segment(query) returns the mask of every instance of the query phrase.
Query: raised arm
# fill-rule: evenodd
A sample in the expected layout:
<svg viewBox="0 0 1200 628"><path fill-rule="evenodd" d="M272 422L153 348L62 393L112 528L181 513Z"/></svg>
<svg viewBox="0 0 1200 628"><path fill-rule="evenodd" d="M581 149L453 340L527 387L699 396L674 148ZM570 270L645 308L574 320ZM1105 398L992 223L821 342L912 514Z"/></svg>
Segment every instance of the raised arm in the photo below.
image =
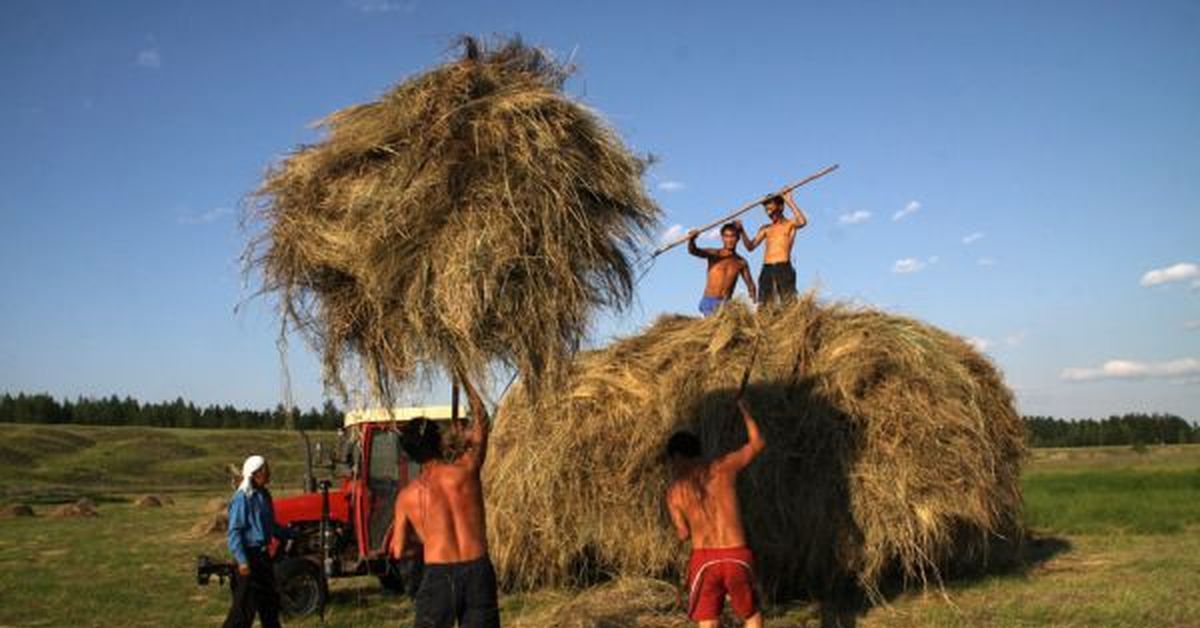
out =
<svg viewBox="0 0 1200 628"><path fill-rule="evenodd" d="M742 241L747 250L751 252L755 250L766 239L766 227L764 224L752 239L748 237L744 229L741 230ZM739 229L741 224L738 220Z"/></svg>
<svg viewBox="0 0 1200 628"><path fill-rule="evenodd" d="M734 451L721 457L716 464L729 470L737 472L749 465L765 448L766 442L762 435L756 422L743 398L738 397L737 404L745 425L748 437L746 444Z"/></svg>
<svg viewBox="0 0 1200 628"><path fill-rule="evenodd" d="M707 249L701 248L696 245L696 239L700 233L694 229L688 232L689 237L688 242L688 251L691 255L705 259L711 259L713 253Z"/></svg>
<svg viewBox="0 0 1200 628"><path fill-rule="evenodd" d="M471 470L479 471L485 461L490 430L487 412L483 402L476 389L465 375L460 375L459 379L467 394L472 415L472 421L467 438L469 445L467 452L463 456L463 460Z"/></svg>
<svg viewBox="0 0 1200 628"><path fill-rule="evenodd" d="M788 206L792 209L794 216L793 223L796 229L799 229L805 227L807 223L807 219L804 213L795 202L792 196L792 191L789 191L783 195Z"/></svg>
<svg viewBox="0 0 1200 628"><path fill-rule="evenodd" d="M742 279L746 285L751 301L757 302L757 288L750 271L748 261L747 263L744 259L741 266L740 274Z"/></svg>

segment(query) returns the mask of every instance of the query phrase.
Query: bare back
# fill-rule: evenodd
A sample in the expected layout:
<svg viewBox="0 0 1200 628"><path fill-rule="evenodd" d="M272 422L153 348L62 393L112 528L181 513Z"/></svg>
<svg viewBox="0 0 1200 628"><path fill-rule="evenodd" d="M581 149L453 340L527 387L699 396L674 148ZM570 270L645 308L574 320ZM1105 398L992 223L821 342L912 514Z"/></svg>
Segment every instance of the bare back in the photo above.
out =
<svg viewBox="0 0 1200 628"><path fill-rule="evenodd" d="M700 463L690 469L672 482L668 492L668 502L673 512L681 516L690 533L693 548L700 549L742 547L746 545L745 533L741 519L736 489L736 471L716 463Z"/></svg>
<svg viewBox="0 0 1200 628"><path fill-rule="evenodd" d="M478 471L453 463L436 462L427 464L418 478L403 489L397 498L398 506L404 510L407 521L423 544L425 563L449 563L469 561L487 555L487 544L482 489Z"/></svg>

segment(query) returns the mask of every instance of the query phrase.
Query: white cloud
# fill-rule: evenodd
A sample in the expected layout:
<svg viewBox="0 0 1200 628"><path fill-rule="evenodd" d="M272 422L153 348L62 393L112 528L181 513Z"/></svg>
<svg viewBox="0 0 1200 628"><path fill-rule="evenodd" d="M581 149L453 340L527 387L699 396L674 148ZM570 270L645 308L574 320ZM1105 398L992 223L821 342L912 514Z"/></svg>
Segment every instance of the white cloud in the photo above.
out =
<svg viewBox="0 0 1200 628"><path fill-rule="evenodd" d="M399 1L397 0L346 0L346 4L359 11L365 13L385 13L401 11L407 13L413 12L417 6L417 0L411 0Z"/></svg>
<svg viewBox="0 0 1200 628"><path fill-rule="evenodd" d="M1064 381L1087 381L1120 379L1129 380L1138 380L1155 378L1166 379L1181 379L1200 375L1200 360L1193 358L1182 358L1165 362L1147 363L1120 359L1108 360L1102 366L1094 368L1087 367L1083 368L1072 367L1063 369L1060 376Z"/></svg>
<svg viewBox="0 0 1200 628"><path fill-rule="evenodd" d="M663 231L659 238L660 244L666 244L675 240L681 237L686 233L686 229L680 224L673 224Z"/></svg>
<svg viewBox="0 0 1200 628"><path fill-rule="evenodd" d="M905 258L896 261L893 265L892 272L899 274L906 274L918 272L925 268L926 263L920 260L913 258Z"/></svg>
<svg viewBox="0 0 1200 628"><path fill-rule="evenodd" d="M904 208L894 213L892 217L892 221L898 221L916 212L920 209L921 205L918 201L913 200L906 204Z"/></svg>
<svg viewBox="0 0 1200 628"><path fill-rule="evenodd" d="M1185 322L1184 325L1185 329L1194 330L1200 330L1200 318L1195 320L1190 320Z"/></svg>
<svg viewBox="0 0 1200 628"><path fill-rule="evenodd" d="M1185 263L1181 262L1168 267L1150 270L1143 275L1140 281L1141 285L1146 287L1188 280L1196 280L1193 287L1200 282L1200 266L1193 263Z"/></svg>
<svg viewBox="0 0 1200 628"><path fill-rule="evenodd" d="M979 232L975 232L970 234L963 237L961 242L965 245L969 245L983 238L985 233Z"/></svg>
<svg viewBox="0 0 1200 628"><path fill-rule="evenodd" d="M658 183L657 188L665 192L674 192L683 190L686 186L683 182L674 180L666 180Z"/></svg>
<svg viewBox="0 0 1200 628"><path fill-rule="evenodd" d="M989 339L981 337L968 337L965 341L977 350L982 352L988 350L994 346L994 342Z"/></svg>
<svg viewBox="0 0 1200 628"><path fill-rule="evenodd" d="M1019 330L1006 336L1004 340L1005 344L1010 347L1015 347L1023 343L1027 335L1027 331L1023 330Z"/></svg>
<svg viewBox="0 0 1200 628"><path fill-rule="evenodd" d="M720 227L715 227L703 233L698 238L702 240L713 241L720 241Z"/></svg>
<svg viewBox="0 0 1200 628"><path fill-rule="evenodd" d="M226 207L217 207L199 214L186 214L182 216L178 220L180 224L193 225L206 224L214 222L224 217L233 213L233 209Z"/></svg>
<svg viewBox="0 0 1200 628"><path fill-rule="evenodd" d="M868 211L862 210L857 210L852 212L841 215L838 219L839 223L845 225L849 225L860 224L869 220L872 214Z"/></svg>
<svg viewBox="0 0 1200 628"><path fill-rule="evenodd" d="M987 257L982 257L977 260L977 264L980 266L988 267L996 265L997 261L993 258Z"/></svg>
<svg viewBox="0 0 1200 628"><path fill-rule="evenodd" d="M137 53L136 60L136 65L151 69L159 69L162 64L161 56L159 51L156 47L152 47L141 50Z"/></svg>

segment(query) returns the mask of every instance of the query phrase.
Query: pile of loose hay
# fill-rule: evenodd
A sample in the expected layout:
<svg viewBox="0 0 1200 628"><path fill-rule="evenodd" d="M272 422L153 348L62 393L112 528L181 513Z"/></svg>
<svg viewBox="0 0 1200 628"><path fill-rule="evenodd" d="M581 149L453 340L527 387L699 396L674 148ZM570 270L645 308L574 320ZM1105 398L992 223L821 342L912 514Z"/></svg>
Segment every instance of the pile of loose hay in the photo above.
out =
<svg viewBox="0 0 1200 628"><path fill-rule="evenodd" d="M256 196L263 231L248 246L247 261L263 273L263 292L279 296L284 323L303 331L322 355L327 383L345 394L342 376L346 363L357 360L381 397L389 398L391 385L438 368L484 378L489 366L498 363L519 368L530 390L562 373L586 331L595 307L624 307L632 297L632 255L657 221L660 213L640 182L645 162L631 154L593 111L563 95L562 85L570 71L542 51L511 40L486 51L473 39L465 38L463 58L405 80L375 102L338 111L321 122L328 135L318 144L302 147L271 170Z"/></svg>
<svg viewBox="0 0 1200 628"><path fill-rule="evenodd" d="M736 303L712 319L665 316L644 332L578 357L567 387L557 395L530 401L526 395L508 395L497 412L493 454L485 471L490 546L502 581L510 587L585 584L610 574L655 576L677 573L682 555L662 505L668 475L662 453L669 434L686 425L697 430L708 454L728 451L745 441L732 397L758 343L746 397L768 440L767 450L739 479L739 492L749 537L768 593L825 596L853 582L874 595L885 576L899 575L907 581L936 579L942 567L981 563L999 538L1019 536L1019 472L1024 453L1024 428L1001 377L991 363L960 338L917 321L868 309L820 304L810 295L784 307L755 314Z"/></svg>
<svg viewBox="0 0 1200 628"><path fill-rule="evenodd" d="M226 533L228 529L228 516L227 512L222 511L204 514L189 530L189 535L195 538Z"/></svg>
<svg viewBox="0 0 1200 628"><path fill-rule="evenodd" d="M680 605L681 598L676 588L666 582L648 578L630 577L621 578L570 597L562 603L549 605L535 612L524 615L509 623L513 628L554 626L558 628L684 628L691 625Z"/></svg>
<svg viewBox="0 0 1200 628"><path fill-rule="evenodd" d="M143 508L160 508L164 505L162 500L157 495L144 495L136 500L134 504L136 507Z"/></svg>
<svg viewBox="0 0 1200 628"><path fill-rule="evenodd" d="M31 507L25 504L11 504L0 508L0 518L13 518L34 517L35 513Z"/></svg>
<svg viewBox="0 0 1200 628"><path fill-rule="evenodd" d="M80 499L74 503L68 504L62 504L51 511L50 516L56 518L79 518L96 517L100 515L94 503L91 499L85 497Z"/></svg>

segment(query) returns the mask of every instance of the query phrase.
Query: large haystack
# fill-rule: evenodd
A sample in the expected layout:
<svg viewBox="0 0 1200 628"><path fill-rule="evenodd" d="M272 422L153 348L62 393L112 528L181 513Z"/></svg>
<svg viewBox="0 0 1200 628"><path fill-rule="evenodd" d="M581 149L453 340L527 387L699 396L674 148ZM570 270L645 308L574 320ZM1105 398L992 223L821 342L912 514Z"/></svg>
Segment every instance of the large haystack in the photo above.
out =
<svg viewBox="0 0 1200 628"><path fill-rule="evenodd" d="M257 195L263 232L250 246L247 259L263 272L263 291L279 296L285 323L305 332L322 354L328 383L340 388L346 360L355 358L385 398L391 385L435 368L481 376L496 362L518 368L531 387L564 369L597 306L626 306L632 294L631 256L660 216L640 182L645 163L631 154L594 112L565 96L561 88L570 70L540 51L512 40L485 51L475 40L465 39L463 58L405 80L377 101L335 112L321 123L328 133L320 143L300 148L270 172Z"/></svg>
<svg viewBox="0 0 1200 628"><path fill-rule="evenodd" d="M736 303L714 318L663 317L645 332L579 356L567 387L559 395L530 403L524 395L508 395L497 413L493 455L485 471L490 541L503 583L518 587L588 583L598 575L663 575L675 572L682 555L662 505L668 474L661 454L669 434L683 426L696 428L710 455L743 444L746 434L734 409L733 395L758 342L746 396L770 443L762 455L743 475L738 486L749 535L767 592L823 596L851 582L874 594L886 575L927 582L946 564L978 564L1001 536L1017 535L1020 501L1018 475L1024 452L1023 425L994 365L959 338L914 320L867 309L818 304L810 295L786 307L756 315Z"/></svg>

